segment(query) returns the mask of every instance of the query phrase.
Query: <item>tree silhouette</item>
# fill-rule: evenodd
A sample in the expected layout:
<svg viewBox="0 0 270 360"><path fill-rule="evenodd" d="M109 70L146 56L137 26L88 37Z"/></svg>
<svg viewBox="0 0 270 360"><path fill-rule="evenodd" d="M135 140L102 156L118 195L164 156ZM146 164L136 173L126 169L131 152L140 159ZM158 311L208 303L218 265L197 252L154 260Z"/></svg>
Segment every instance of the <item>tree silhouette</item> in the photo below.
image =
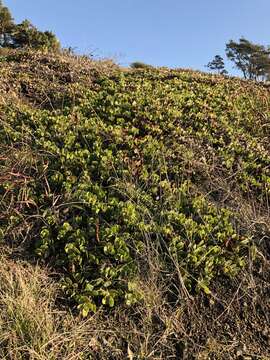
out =
<svg viewBox="0 0 270 360"><path fill-rule="evenodd" d="M211 70L217 71L220 74L224 75L228 73L226 69L225 68L224 60L223 59L220 55L216 55L212 61L207 64L207 67Z"/></svg>
<svg viewBox="0 0 270 360"><path fill-rule="evenodd" d="M251 80L265 79L269 75L270 67L270 51L262 45L255 44L242 37L238 42L231 40L226 45L226 54L229 60L233 61L236 68L242 72L245 79L253 79Z"/></svg>

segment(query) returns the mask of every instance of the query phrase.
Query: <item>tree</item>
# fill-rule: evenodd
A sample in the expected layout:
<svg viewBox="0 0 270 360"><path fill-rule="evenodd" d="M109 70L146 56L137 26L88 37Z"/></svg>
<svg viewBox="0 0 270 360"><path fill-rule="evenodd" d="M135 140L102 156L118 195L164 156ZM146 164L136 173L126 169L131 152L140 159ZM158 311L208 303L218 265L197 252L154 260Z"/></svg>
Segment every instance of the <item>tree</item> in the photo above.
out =
<svg viewBox="0 0 270 360"><path fill-rule="evenodd" d="M43 49L45 48L55 50L59 50L60 44L56 37L53 33L48 31L42 32L32 25L28 20L24 20L21 24L16 25L13 32L12 36L13 40L13 44L12 47L17 48L30 47L36 49Z"/></svg>
<svg viewBox="0 0 270 360"><path fill-rule="evenodd" d="M0 0L0 47L15 48L19 48L30 47L36 49L48 49L56 51L60 49L60 43L56 37L52 32L48 31L44 32L40 31L27 20L25 20L19 24L14 24L13 19L9 10L7 7L3 6L2 0Z"/></svg>
<svg viewBox="0 0 270 360"><path fill-rule="evenodd" d="M207 64L207 67L211 70L217 71L220 74L224 75L228 73L225 68L224 60L223 59L220 55L216 55L212 61Z"/></svg>
<svg viewBox="0 0 270 360"><path fill-rule="evenodd" d="M265 50L259 54L254 54L253 59L254 70L254 75L256 80L260 80L259 79L264 81L268 79L270 75L270 53L269 49L267 50Z"/></svg>
<svg viewBox="0 0 270 360"><path fill-rule="evenodd" d="M229 60L233 61L236 67L242 72L245 79L251 79L255 80L262 79L266 78L269 73L270 65L270 53L269 49L266 49L263 45L255 44L242 37L238 43L232 40L228 41L230 42L226 44L226 54Z"/></svg>
<svg viewBox="0 0 270 360"><path fill-rule="evenodd" d="M5 47L9 46L12 42L11 33L14 27L14 24L13 19L10 12L8 8L4 6L3 5L2 1L0 0L0 47Z"/></svg>

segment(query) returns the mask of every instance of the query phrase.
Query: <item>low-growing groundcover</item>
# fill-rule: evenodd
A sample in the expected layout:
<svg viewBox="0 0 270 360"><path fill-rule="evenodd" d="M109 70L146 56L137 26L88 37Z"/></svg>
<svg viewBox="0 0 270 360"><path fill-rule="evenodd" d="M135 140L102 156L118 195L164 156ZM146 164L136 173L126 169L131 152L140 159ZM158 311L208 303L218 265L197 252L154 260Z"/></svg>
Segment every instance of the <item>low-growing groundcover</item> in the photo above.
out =
<svg viewBox="0 0 270 360"><path fill-rule="evenodd" d="M20 244L63 274L62 287L84 316L94 313L101 307L113 308L119 306L136 307L138 303L146 301L142 284L151 273L149 257L153 253L160 265L158 279L167 289L164 295L169 306L178 306L185 298L192 299L202 292L212 301L216 301L215 286L216 279L233 279L266 256L262 249L269 238L268 223L251 224L248 215L251 207L259 214L267 214L270 189L270 162L269 133L270 99L268 89L255 83L185 71L161 69L126 70L116 69L111 73L99 72L89 85L79 81L65 92L54 94L52 98L44 97L44 102L32 101L25 83L35 89L35 80L26 72L18 77L19 101L2 101L0 134L1 152L0 162L1 170L1 209L0 228L2 241L13 246ZM16 64L16 57L3 57L2 64Z"/></svg>

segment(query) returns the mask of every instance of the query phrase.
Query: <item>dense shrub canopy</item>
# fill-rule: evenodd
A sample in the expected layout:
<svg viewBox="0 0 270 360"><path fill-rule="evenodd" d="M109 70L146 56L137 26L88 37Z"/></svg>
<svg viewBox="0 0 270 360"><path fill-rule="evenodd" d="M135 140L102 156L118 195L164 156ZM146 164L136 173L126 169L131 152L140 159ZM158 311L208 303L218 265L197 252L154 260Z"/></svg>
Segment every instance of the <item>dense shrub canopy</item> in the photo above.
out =
<svg viewBox="0 0 270 360"><path fill-rule="evenodd" d="M170 276L170 284L179 282L189 295L201 290L211 294L211 282L218 275L235 276L255 253L254 245L259 235L251 229L240 215L240 204L250 197L258 207L264 207L270 191L269 120L269 91L261 86L235 79L225 79L199 73L153 69L125 71L115 69L113 74L96 72L91 87L70 83L61 100L50 97L50 108L41 100L33 105L26 97L23 101L1 102L1 114L0 141L3 155L0 159L2 172L0 191L2 197L0 231L6 242L29 241L36 254L65 272L64 288L77 303L85 315L101 304L110 306L123 301L127 304L139 301L142 295L137 280L139 272L148 275L144 259L150 249L154 249L163 265L162 277L175 272L174 281ZM25 72L18 81L21 87L14 90L21 94L28 94L33 85L30 80L36 75ZM12 71L17 57L7 57L2 60L2 72ZM60 68L61 63L48 63L47 67Z"/></svg>

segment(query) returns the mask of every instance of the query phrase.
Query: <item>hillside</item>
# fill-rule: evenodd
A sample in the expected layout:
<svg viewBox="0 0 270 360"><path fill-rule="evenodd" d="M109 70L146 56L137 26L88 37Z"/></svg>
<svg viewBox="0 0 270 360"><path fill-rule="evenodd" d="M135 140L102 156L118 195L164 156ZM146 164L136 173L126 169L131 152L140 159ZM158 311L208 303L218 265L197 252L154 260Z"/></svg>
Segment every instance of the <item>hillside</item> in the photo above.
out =
<svg viewBox="0 0 270 360"><path fill-rule="evenodd" d="M8 359L270 359L270 337L269 206L270 184L270 89L263 84L186 70L154 69L123 69L109 61L96 61L66 53L58 54L9 50L0 55L0 234L2 241L4 267L0 275L0 304L4 314L0 316L0 358ZM28 317L27 298L31 299L35 309L50 313L50 321ZM45 289L47 280L51 291L47 303L43 290L41 304L35 289ZM33 322L37 321L39 329L55 329L35 334ZM11 279L5 268L15 269ZM64 333L73 345L66 346ZM15 303L23 305L19 311Z"/></svg>

